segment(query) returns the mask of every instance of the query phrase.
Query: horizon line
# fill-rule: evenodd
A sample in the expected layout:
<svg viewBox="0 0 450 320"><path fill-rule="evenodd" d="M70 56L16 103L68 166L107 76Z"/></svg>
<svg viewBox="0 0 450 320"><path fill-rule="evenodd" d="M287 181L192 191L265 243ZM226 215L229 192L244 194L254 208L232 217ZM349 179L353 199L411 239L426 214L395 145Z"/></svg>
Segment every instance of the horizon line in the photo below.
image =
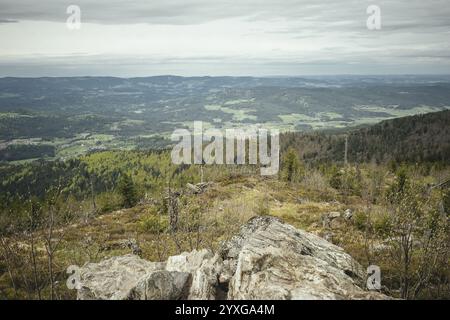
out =
<svg viewBox="0 0 450 320"><path fill-rule="evenodd" d="M442 77L450 77L450 73L407 73L403 74L399 73L385 74L349 74L343 73L341 74L316 74L294 75L267 75L263 76L251 75L202 75L190 76L171 74L165 74L142 76L125 76L91 75L69 76L45 76L47 75L39 76L0 76L0 79L6 79L10 78L19 79L32 79L55 78L107 78L128 79L151 78L163 77L184 78L287 78L330 77L401 77L416 76L423 77L427 76Z"/></svg>

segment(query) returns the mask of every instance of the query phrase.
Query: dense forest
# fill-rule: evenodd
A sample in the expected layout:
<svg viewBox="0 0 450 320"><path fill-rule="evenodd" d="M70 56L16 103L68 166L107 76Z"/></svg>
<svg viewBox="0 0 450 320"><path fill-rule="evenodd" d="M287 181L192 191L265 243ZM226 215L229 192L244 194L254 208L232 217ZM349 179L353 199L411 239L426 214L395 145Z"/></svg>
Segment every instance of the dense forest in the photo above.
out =
<svg viewBox="0 0 450 320"><path fill-rule="evenodd" d="M52 145L42 145L23 144L21 145L10 145L8 146L0 152L0 161L12 161L29 159L45 157L55 157L55 147Z"/></svg>
<svg viewBox="0 0 450 320"><path fill-rule="evenodd" d="M128 176L133 178L139 198L145 198L162 192L168 181L173 181L174 188L193 180L193 176L197 173L194 167L182 166L175 167L171 164L169 151L127 151L102 151L74 159L53 161L38 160L33 162L16 165L5 164L0 166L0 184L1 206L2 210L12 212L12 219L16 219L21 207L26 207L23 200L32 198L44 200L48 197L52 190L58 189L63 197L68 197L81 202L87 199L91 202L93 198L98 210L102 212L109 211L120 207L120 200L117 200L116 192L122 177ZM10 215L2 214L2 221L7 224L5 217Z"/></svg>
<svg viewBox="0 0 450 320"><path fill-rule="evenodd" d="M281 141L283 150L292 147L296 149L304 160L320 162L331 161L344 161L345 139L348 138L347 155L347 161L357 163L374 161L381 163L393 161L398 163L405 162L435 162L448 163L450 159L450 110L439 112L387 120L374 125L358 129L328 133L324 132L310 133L287 133L282 136Z"/></svg>

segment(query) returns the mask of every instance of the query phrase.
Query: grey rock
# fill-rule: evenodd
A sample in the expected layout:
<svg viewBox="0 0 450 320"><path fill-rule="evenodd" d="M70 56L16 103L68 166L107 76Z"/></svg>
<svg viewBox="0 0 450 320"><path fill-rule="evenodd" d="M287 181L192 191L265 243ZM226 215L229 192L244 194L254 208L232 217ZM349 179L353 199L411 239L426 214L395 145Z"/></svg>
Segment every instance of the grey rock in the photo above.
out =
<svg viewBox="0 0 450 320"><path fill-rule="evenodd" d="M192 300L210 300L215 299L216 295L219 294L218 289L219 284L218 281L218 274L220 274L222 267L222 262L219 256L214 254L209 250L201 250L199 251L195 250L189 253L185 252L180 255L169 257L166 267L166 270L173 271L188 272L192 274L192 282L188 298Z"/></svg>
<svg viewBox="0 0 450 320"><path fill-rule="evenodd" d="M188 272L192 272L198 269L202 265L204 261L213 257L213 253L209 250L204 249L199 251L195 250L188 252L181 253L180 255L174 256L169 257L166 264L166 270L171 271Z"/></svg>
<svg viewBox="0 0 450 320"><path fill-rule="evenodd" d="M352 211L350 209L346 209L343 216L346 220L348 220L352 219L353 215Z"/></svg>
<svg viewBox="0 0 450 320"><path fill-rule="evenodd" d="M327 212L329 213L324 213L321 218L323 228L328 228L332 227L330 225L333 220L341 217L341 216L340 212Z"/></svg>
<svg viewBox="0 0 450 320"><path fill-rule="evenodd" d="M342 215L341 214L340 212L329 212L327 215L330 220L332 220L336 218L338 218Z"/></svg>
<svg viewBox="0 0 450 320"><path fill-rule="evenodd" d="M334 237L334 233L332 232L326 232L323 234L323 238L327 241L331 243L332 243L333 237Z"/></svg>
<svg viewBox="0 0 450 320"><path fill-rule="evenodd" d="M191 274L186 272L179 272L173 271L171 272L163 270L161 271L155 271L140 279L137 283L128 293L126 299L133 300L174 300L187 299L190 285Z"/></svg>
<svg viewBox="0 0 450 320"><path fill-rule="evenodd" d="M200 194L206 191L206 189L212 185L212 183L210 182L202 182L204 183L199 183L195 184L187 183L186 186L187 191L193 194Z"/></svg>
<svg viewBox="0 0 450 320"><path fill-rule="evenodd" d="M104 260L99 263L89 263L80 268L80 284L81 288L78 291L77 298L81 300L90 300L94 299L107 300L121 300L126 299L129 292L137 283L143 277L147 275L151 272L164 269L165 263L150 262L131 254L129 255L114 257Z"/></svg>
<svg viewBox="0 0 450 320"><path fill-rule="evenodd" d="M233 274L229 284L228 299L349 299L363 295L364 291L361 287L364 282L365 273L360 265L340 248L315 235L299 230L272 217L257 217L241 228L240 233L225 244L222 250L222 259L227 262L228 272Z"/></svg>
<svg viewBox="0 0 450 320"><path fill-rule="evenodd" d="M128 239L122 242L122 246L130 249L133 255L141 256L142 255L142 251L136 239L132 238L130 239Z"/></svg>
<svg viewBox="0 0 450 320"><path fill-rule="evenodd" d="M390 298L379 293L364 290L366 274L362 267L341 248L317 236L295 228L274 217L260 216L252 219L240 229L239 233L223 244L220 250L215 254L208 250L187 252L169 258L166 263L152 263L131 255L112 258L96 264L88 264L81 268L81 281L83 285L78 292L78 299L307 299L385 299Z"/></svg>

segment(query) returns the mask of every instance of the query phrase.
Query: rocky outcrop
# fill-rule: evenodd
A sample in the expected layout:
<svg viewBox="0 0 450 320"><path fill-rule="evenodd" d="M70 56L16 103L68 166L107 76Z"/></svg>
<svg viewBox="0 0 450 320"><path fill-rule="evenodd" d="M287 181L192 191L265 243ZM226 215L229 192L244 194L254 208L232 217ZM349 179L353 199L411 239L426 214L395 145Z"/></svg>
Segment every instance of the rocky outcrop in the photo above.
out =
<svg viewBox="0 0 450 320"><path fill-rule="evenodd" d="M81 268L80 277L81 287L78 291L78 299L381 299L389 298L379 293L364 291L365 275L363 268L341 248L334 245L317 236L295 228L273 217L255 217L243 226L238 234L224 244L218 253L214 254L208 250L194 251L169 258L166 263L149 262L133 255L112 258L96 264L88 264Z"/></svg>
<svg viewBox="0 0 450 320"><path fill-rule="evenodd" d="M120 300L127 299L130 292L135 288L139 281L143 279L152 272L164 270L166 263L151 262L141 259L135 255L126 255L124 256L114 257L103 261L99 263L90 263L83 266L79 272L80 280L80 288L77 295L78 299L84 300L97 299Z"/></svg>

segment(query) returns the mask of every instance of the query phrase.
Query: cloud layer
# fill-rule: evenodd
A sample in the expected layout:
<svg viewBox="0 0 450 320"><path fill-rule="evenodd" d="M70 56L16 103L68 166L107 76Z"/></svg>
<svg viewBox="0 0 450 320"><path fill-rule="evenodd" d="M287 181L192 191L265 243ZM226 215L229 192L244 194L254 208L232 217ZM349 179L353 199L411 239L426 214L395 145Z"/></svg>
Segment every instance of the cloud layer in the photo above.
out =
<svg viewBox="0 0 450 320"><path fill-rule="evenodd" d="M56 75L105 74L125 76L170 73L191 75L196 74L255 74L259 75L348 73L450 73L450 7L447 0L418 1L414 0L357 1L353 0L334 1L296 0L172 0L158 1L81 0L70 2L55 0L0 0L0 67L0 75ZM82 30L69 31L65 25L68 4L76 4L81 8ZM366 9L371 3L381 7L382 30L370 32L366 27L367 14Z"/></svg>

